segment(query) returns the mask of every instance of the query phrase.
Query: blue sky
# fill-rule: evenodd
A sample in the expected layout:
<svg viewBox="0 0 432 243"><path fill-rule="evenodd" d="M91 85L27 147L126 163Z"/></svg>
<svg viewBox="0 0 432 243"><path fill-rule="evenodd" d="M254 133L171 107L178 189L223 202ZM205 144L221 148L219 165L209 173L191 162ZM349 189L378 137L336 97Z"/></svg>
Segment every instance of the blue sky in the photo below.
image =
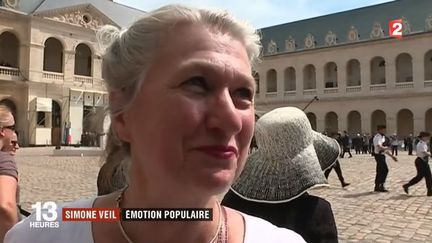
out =
<svg viewBox="0 0 432 243"><path fill-rule="evenodd" d="M390 0L184 0L180 1L170 0L116 0L114 1L143 10L148 11L170 3L181 3L201 7L213 7L227 10L239 18L246 20L251 23L256 27L260 28L304 19L323 15L352 9L392 1Z"/></svg>

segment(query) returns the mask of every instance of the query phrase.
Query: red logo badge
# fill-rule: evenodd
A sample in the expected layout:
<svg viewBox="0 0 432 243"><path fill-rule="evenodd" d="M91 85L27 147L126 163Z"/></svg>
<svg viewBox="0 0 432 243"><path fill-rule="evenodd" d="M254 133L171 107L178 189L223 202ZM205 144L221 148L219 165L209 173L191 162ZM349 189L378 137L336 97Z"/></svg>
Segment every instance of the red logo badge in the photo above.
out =
<svg viewBox="0 0 432 243"><path fill-rule="evenodd" d="M403 33L403 24L402 19L398 19L390 21L389 22L389 33L390 37L394 37L398 39L402 39Z"/></svg>

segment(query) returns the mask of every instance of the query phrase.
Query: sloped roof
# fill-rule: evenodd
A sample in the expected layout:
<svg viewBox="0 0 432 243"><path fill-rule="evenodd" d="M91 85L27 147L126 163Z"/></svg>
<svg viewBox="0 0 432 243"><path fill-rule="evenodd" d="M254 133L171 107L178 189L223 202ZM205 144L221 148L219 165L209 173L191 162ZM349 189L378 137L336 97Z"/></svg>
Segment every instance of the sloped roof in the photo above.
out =
<svg viewBox="0 0 432 243"><path fill-rule="evenodd" d="M373 25L376 22L380 23L386 37L388 37L388 22L395 19L406 18L411 28L411 33L416 32L425 32L425 21L427 17L432 15L432 0L397 0L390 2L351 10L323 16L279 25L263 28L261 30L264 55L269 55L267 48L268 43L272 40L275 42L278 48L278 53L285 53L285 41L291 36L295 39L297 46L297 50L304 50L304 41L309 32L314 36L316 43L315 48L320 47L325 47L325 38L329 30L337 35L337 43L348 43L347 36L352 25L358 30L360 41L369 40Z"/></svg>
<svg viewBox="0 0 432 243"><path fill-rule="evenodd" d="M25 0L20 2L18 10L30 14L34 14L52 10L74 6L76 5L91 4L116 23L120 26L127 26L137 19L145 12L137 9L108 0Z"/></svg>

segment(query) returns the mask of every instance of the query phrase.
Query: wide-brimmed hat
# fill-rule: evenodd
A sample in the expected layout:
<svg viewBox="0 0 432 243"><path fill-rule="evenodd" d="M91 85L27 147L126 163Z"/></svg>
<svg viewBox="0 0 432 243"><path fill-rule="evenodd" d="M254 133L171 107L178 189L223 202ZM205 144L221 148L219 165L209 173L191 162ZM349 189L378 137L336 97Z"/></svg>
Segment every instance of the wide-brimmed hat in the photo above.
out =
<svg viewBox="0 0 432 243"><path fill-rule="evenodd" d="M261 117L256 123L255 134L258 149L250 155L240 176L232 186L232 190L241 197L247 200L261 202L276 203L289 201L299 196L312 187L327 185L327 181L324 175L323 170L327 169L335 163L340 153L340 147L336 140L321 134L312 130L310 123L305 113L300 109L293 107L285 107L273 110Z"/></svg>

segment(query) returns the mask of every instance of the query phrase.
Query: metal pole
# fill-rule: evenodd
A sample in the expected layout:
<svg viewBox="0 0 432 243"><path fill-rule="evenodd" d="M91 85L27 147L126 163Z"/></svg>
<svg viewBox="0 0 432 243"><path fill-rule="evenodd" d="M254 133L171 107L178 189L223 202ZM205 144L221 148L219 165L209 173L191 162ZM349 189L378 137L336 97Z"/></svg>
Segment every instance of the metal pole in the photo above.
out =
<svg viewBox="0 0 432 243"><path fill-rule="evenodd" d="M315 100L319 100L320 99L316 96L301 110L305 111Z"/></svg>

